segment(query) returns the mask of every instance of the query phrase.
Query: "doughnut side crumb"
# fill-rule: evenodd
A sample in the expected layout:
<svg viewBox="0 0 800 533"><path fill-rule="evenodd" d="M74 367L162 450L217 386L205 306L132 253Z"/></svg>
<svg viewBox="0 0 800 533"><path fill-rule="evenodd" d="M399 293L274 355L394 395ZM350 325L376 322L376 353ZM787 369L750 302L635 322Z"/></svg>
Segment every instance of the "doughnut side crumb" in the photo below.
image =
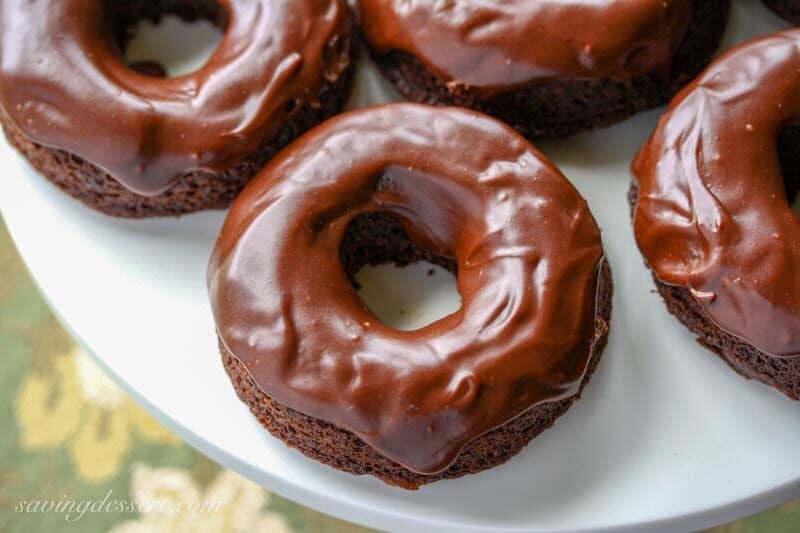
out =
<svg viewBox="0 0 800 533"><path fill-rule="evenodd" d="M260 389L244 365L220 343L222 361L238 395L259 421L272 435L311 458L343 471L356 475L373 475L388 484L411 490L436 481L455 478L485 470L506 462L522 450L531 440L554 424L580 396L596 368L607 342L611 312L613 286L610 267L604 262L599 278L597 308L597 314L587 370L578 393L567 399L540 404L501 426L470 441L448 468L438 474L424 475L416 473L382 455L351 432L319 419L303 414L274 400ZM369 250L346 264L346 271L353 273L359 264L385 260L387 252L386 248ZM383 236L393 231L389 223L372 230ZM381 242L396 252L400 245L388 238ZM358 237L351 237L351 241L345 243L346 249L359 241ZM411 255L400 258L399 263L417 256L412 250ZM373 243L375 234L363 237Z"/></svg>
<svg viewBox="0 0 800 533"><path fill-rule="evenodd" d="M0 123L10 144L16 148L37 171L66 193L92 208L111 216L138 219L157 216L176 216L203 210L226 208L251 178L281 149L310 128L341 111L349 94L353 66L333 83L325 82L317 99L323 104L318 108L308 105L296 112L274 137L269 139L254 153L246 157L229 169L222 172L193 171L181 175L168 190L155 196L145 196L132 192L99 167L71 153L35 143L22 132L4 111L0 108Z"/></svg>
<svg viewBox="0 0 800 533"><path fill-rule="evenodd" d="M737 373L748 379L754 379L772 387L794 400L800 400L800 358L780 358L769 355L743 340L722 330L712 321L686 288L673 286L661 282L653 271L653 278L657 289L669 311L696 336L699 343L713 352ZM632 215L638 196L638 189L634 183L629 190L629 199Z"/></svg>
<svg viewBox="0 0 800 533"><path fill-rule="evenodd" d="M372 53L373 58L383 75L407 98L413 101L437 105L457 105L476 109L503 120L529 139L559 137L611 125L639 112L664 104L682 87L692 79L707 65L718 46L728 18L729 0L696 0L690 25L673 63L673 69L667 79L656 73L638 76L629 80L604 79L594 80L560 80L532 85L483 99L468 89L454 84L450 87L412 55L398 51L381 54Z"/></svg>

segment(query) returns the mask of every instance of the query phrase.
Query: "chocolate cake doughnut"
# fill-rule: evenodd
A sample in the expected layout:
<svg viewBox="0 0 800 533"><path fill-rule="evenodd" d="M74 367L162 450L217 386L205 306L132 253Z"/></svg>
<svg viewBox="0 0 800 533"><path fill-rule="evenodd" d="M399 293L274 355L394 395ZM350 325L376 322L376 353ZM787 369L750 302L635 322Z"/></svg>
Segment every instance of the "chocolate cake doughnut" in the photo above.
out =
<svg viewBox="0 0 800 533"><path fill-rule="evenodd" d="M597 365L609 331L612 283L598 228L584 200L556 168L528 142L502 123L471 110L408 104L393 104L339 115L305 135L272 160L235 201L217 243L209 268L209 290L224 365L239 395L269 432L308 456L346 472L371 475L406 489L483 470L509 460L575 402ZM422 259L438 263L454 272L463 303L458 311L415 331L401 331L382 324L358 297L353 275L364 265L391 262L404 264Z"/></svg>
<svg viewBox="0 0 800 533"><path fill-rule="evenodd" d="M800 0L762 0L766 6L783 18L796 25L800 25Z"/></svg>
<svg viewBox="0 0 800 533"><path fill-rule="evenodd" d="M800 190L800 53L800 29L760 38L735 48L714 63L675 99L633 164L635 182L631 192L636 240L670 312L678 317L709 348L743 376L762 381L794 399L800 399L800 220L791 205Z"/></svg>
<svg viewBox="0 0 800 533"><path fill-rule="evenodd" d="M359 17L364 37L380 70L406 98L419 102L470 107L502 119L528 138L561 136L608 125L636 113L666 103L677 90L695 76L710 59L722 36L729 9L729 0L607 0L588 2L580 0L512 0L501 2L455 0L448 2L408 2L404 0L360 0Z"/></svg>
<svg viewBox="0 0 800 533"><path fill-rule="evenodd" d="M304 131L342 109L349 87L351 56L351 18L344 0L294 0L290 2L223 0L10 0L0 3L0 120L8 139L38 171L70 195L107 214L133 218L162 215L174 215L227 206L245 183L280 149ZM189 20L207 18L224 30L223 42L207 63L195 72L173 78L160 77L164 71L156 64L127 65L123 54L134 24L141 19L158 20L167 13Z"/></svg>

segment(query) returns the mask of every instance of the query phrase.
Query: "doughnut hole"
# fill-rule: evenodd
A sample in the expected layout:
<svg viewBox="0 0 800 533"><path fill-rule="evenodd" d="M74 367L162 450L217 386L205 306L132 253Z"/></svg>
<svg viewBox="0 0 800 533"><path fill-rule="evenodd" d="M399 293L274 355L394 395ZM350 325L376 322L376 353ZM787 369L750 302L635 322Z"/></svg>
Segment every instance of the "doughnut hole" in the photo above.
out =
<svg viewBox="0 0 800 533"><path fill-rule="evenodd" d="M110 27L122 61L131 68L143 74L154 77L177 77L191 73L202 67L219 47L228 25L229 16L227 10L216 0L104 0L104 8L110 23Z"/></svg>
<svg viewBox="0 0 800 533"><path fill-rule="evenodd" d="M350 223L340 246L340 256L343 268L362 301L381 322L388 326L399 330L408 331L419 329L458 310L462 306L456 283L457 264L453 258L437 255L416 245L409 237L400 221L392 215L384 212L373 212L358 216Z"/></svg>
<svg viewBox="0 0 800 533"><path fill-rule="evenodd" d="M800 217L800 125L792 125L785 128L779 136L778 145L778 151L782 172L787 200L792 207L795 213Z"/></svg>

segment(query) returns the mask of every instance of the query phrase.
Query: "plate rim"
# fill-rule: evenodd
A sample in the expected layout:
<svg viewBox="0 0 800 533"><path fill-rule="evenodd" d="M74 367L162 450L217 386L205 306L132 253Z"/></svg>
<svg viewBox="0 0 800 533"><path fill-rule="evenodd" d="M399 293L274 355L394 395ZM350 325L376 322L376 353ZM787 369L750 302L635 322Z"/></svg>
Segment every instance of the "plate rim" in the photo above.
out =
<svg viewBox="0 0 800 533"><path fill-rule="evenodd" d="M292 480L268 471L251 468L247 463L196 434L158 408L111 368L91 347L84 337L72 326L69 320L49 297L37 273L37 268L28 261L25 246L16 235L14 217L8 217L9 210L1 200L0 209L13 244L23 261L41 296L61 325L84 350L138 405L194 449L223 466L294 502L335 517L372 528L385 529L389 526L394 531L410 531L420 527L434 527L443 531L484 531L506 533L554 531L540 528L475 526L450 521L423 519L362 504L325 492L316 491ZM641 531L670 532L676 529L698 530L729 522L762 511L800 496L800 477L738 500L710 506L686 514L597 526L556 530L566 533L595 533ZM29 165L17 154L20 165ZM42 186L53 187L48 182Z"/></svg>

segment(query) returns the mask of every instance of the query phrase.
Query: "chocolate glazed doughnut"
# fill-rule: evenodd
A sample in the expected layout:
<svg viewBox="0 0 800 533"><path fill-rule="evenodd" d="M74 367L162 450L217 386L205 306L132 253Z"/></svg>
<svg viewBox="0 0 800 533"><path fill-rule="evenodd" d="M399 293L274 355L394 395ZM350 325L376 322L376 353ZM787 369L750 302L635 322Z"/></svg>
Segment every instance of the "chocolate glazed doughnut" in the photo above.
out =
<svg viewBox="0 0 800 533"><path fill-rule="evenodd" d="M795 25L800 25L800 0L762 0L766 6L783 18Z"/></svg>
<svg viewBox="0 0 800 533"><path fill-rule="evenodd" d="M492 118L464 109L395 104L341 115L308 133L274 159L234 202L209 266L209 290L224 363L239 395L270 432L307 455L349 473L374 475L388 483L411 489L430 482L476 472L505 462L554 421L580 396L606 344L611 308L611 280L597 226L584 200L556 168L520 136ZM382 324L358 297L352 276L365 263L427 259L454 269L463 304L458 311L416 331L400 331Z"/></svg>
<svg viewBox="0 0 800 533"><path fill-rule="evenodd" d="M771 385L795 400L800 398L800 220L790 207L800 188L800 74L800 29L772 35L744 44L719 59L674 101L653 135L636 158L632 168L636 178L631 197L635 200L634 224L637 242L670 311L697 335L701 343L717 353L738 373Z"/></svg>
<svg viewBox="0 0 800 533"><path fill-rule="evenodd" d="M71 195L104 213L126 217L172 215L225 206L262 165L294 137L342 108L349 82L351 22L344 0L160 0L156 2L141 0L7 0L0 5L0 120L8 138L42 174ZM226 30L220 47L204 66L191 74L169 79L158 77L158 68L135 70L126 65L123 54L132 24L143 18L157 20L168 12L190 20L206 17Z"/></svg>
<svg viewBox="0 0 800 533"><path fill-rule="evenodd" d="M729 8L729 0L511 0L488 2L481 0L453 0L445 2L394 0L359 0L362 31L378 67L403 95L414 101L470 107L500 118L530 139L566 135L611 124L636 113L666 103L673 94L700 71L715 50L724 29Z"/></svg>

